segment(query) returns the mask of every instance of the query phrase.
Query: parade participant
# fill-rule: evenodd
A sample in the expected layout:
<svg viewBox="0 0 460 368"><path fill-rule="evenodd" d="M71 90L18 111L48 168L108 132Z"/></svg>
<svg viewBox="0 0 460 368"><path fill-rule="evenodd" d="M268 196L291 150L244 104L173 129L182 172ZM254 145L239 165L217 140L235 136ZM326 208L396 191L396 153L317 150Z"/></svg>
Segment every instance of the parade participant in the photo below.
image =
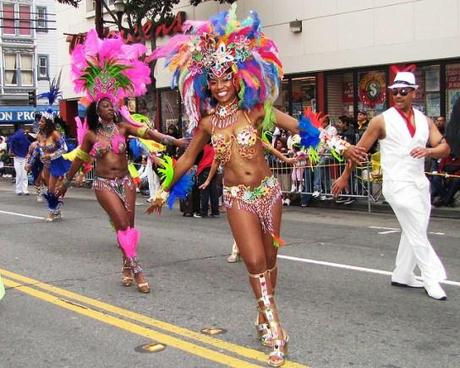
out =
<svg viewBox="0 0 460 368"><path fill-rule="evenodd" d="M61 219L61 208L63 203L62 199L56 197L55 192L58 183L70 167L70 161L64 159L62 155L67 152L67 146L63 137L56 129L52 113L44 112L39 122L39 126L40 132L37 136L37 143L33 152L28 162L28 167L33 167L38 159L42 162L43 166L42 173L43 182L47 185L48 191L43 195L47 201L49 214L46 220L50 222Z"/></svg>
<svg viewBox="0 0 460 368"><path fill-rule="evenodd" d="M85 44L77 46L72 55L73 69L73 79L78 91L83 91L92 102L88 107L86 120L88 130L83 136L81 145L77 149L75 158L62 186L57 191L58 196L64 195L73 177L83 164L93 158L95 162L95 176L93 186L98 202L107 213L116 232L118 244L123 254L122 285L131 286L135 280L139 293L150 293L150 287L144 276L143 271L137 259L137 250L140 234L134 223L136 190L133 181L128 174L127 145L126 139L130 135L160 141L164 144L173 144L177 146L185 146L187 142L152 130L147 127L138 127L128 123L117 121L118 102L125 97L141 95L146 92L146 84L150 82L150 71L147 65L137 59L146 52L145 46L139 44L125 45L121 38L100 40L95 31L91 30L88 34ZM87 68L90 62L93 68ZM115 69L119 72L111 74ZM96 74L91 74L97 68Z"/></svg>
<svg viewBox="0 0 460 368"><path fill-rule="evenodd" d="M43 133L40 130L36 135L36 139L29 147L28 154L26 157L26 171L31 172L34 185L38 202L43 202L42 194L44 194L44 189L42 188L43 180L42 169L43 171L43 162L39 159L38 155L35 155L34 153L38 146L38 142L37 138Z"/></svg>
<svg viewBox="0 0 460 368"><path fill-rule="evenodd" d="M272 348L268 361L269 366L277 367L284 364L287 352L288 335L281 325L274 297L277 277L277 248L282 242L280 235L281 209L281 188L266 162L264 155L264 148L260 138L262 129L267 129L273 122L294 134L298 132L298 121L271 107L278 93L282 71L275 44L261 32L260 22L256 13L252 12L249 17L240 24L236 18L236 3L228 11L215 16L208 22L189 22L190 32L172 37L168 43L152 52L154 58L165 58L172 69L190 119L189 129L195 133L187 152L176 162L173 184L193 165L196 157L210 139L214 147L216 158L224 168L224 203L227 208L227 216L233 236L237 243L249 274L249 281L256 298L259 311L256 324L261 343ZM168 187L156 195L148 212L160 212L169 194Z"/></svg>
<svg viewBox="0 0 460 368"><path fill-rule="evenodd" d="M347 156L357 162L366 160L366 153L378 139L381 147L381 164L383 172L383 193L386 200L391 206L402 228L401 238L396 259L396 266L391 277L391 285L419 288L424 287L429 296L438 300L446 300L446 295L439 282L446 278L446 273L442 264L428 240L427 231L431 210L429 182L424 173L424 162L426 157L439 158L447 156L451 150L432 121L411 105L415 96L416 84L414 74L409 72L398 72L393 83L389 88L394 102L394 106L372 119L368 128L357 145L347 148ZM333 193L338 194L346 187L352 166L349 162L344 173L333 185ZM415 279L414 270L416 264L421 272L423 283ZM432 148L427 148L428 142Z"/></svg>

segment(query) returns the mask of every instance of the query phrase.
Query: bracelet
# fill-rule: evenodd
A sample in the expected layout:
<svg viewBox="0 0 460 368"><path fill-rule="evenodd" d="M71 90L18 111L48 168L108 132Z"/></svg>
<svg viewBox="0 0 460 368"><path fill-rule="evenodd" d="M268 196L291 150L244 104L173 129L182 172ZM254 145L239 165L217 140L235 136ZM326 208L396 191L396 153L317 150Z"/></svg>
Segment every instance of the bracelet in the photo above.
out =
<svg viewBox="0 0 460 368"><path fill-rule="evenodd" d="M167 145L172 145L173 143L175 138L171 136L167 135L163 135L165 136L161 139L161 143Z"/></svg>
<svg viewBox="0 0 460 368"><path fill-rule="evenodd" d="M137 133L138 137L143 138L145 138L149 129L148 127L140 127L142 128L138 128Z"/></svg>

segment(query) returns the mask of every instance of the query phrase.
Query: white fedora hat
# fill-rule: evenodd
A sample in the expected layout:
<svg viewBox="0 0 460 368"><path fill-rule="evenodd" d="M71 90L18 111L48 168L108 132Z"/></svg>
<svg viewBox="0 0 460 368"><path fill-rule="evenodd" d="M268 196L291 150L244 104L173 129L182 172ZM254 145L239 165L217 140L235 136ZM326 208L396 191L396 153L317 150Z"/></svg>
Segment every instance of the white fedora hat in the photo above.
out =
<svg viewBox="0 0 460 368"><path fill-rule="evenodd" d="M400 88L413 88L417 90L418 86L415 82L415 77L413 73L409 72L398 72L395 77L393 84L388 87L389 89Z"/></svg>

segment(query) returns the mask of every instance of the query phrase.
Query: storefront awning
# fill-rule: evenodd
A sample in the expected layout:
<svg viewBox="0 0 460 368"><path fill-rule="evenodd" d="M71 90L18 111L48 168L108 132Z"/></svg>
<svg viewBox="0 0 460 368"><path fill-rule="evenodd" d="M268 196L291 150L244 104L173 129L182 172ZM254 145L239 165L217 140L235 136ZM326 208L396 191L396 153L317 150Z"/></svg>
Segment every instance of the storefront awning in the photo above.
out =
<svg viewBox="0 0 460 368"><path fill-rule="evenodd" d="M42 112L47 110L51 107L44 105L41 105L36 107L30 106L0 106L0 124L28 123L32 123L34 120L34 116L35 112ZM59 113L59 109L56 105L51 108L54 114Z"/></svg>

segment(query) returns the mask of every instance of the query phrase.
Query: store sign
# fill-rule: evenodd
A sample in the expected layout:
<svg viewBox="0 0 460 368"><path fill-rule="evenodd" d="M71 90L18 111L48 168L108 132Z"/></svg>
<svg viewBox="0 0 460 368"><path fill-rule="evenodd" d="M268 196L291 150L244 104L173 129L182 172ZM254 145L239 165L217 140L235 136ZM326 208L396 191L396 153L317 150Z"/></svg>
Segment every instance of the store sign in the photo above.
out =
<svg viewBox="0 0 460 368"><path fill-rule="evenodd" d="M455 64L451 66L450 65L447 73L447 89L451 90L452 89L460 89L460 65L455 65Z"/></svg>
<svg viewBox="0 0 460 368"><path fill-rule="evenodd" d="M152 20L148 20L139 28L136 24L133 31L124 29L120 33L116 31L109 31L106 27L104 30L104 38L113 38L120 34L126 43L140 43L145 44L145 42L152 39L152 37L158 38L161 37L170 36L182 32L182 26L186 19L186 13L180 10L173 19L165 21L159 24L155 24ZM78 34L67 34L66 42L69 42L69 53L71 53L77 45L85 43L86 33L80 33Z"/></svg>
<svg viewBox="0 0 460 368"><path fill-rule="evenodd" d="M385 101L386 95L386 83L384 78L384 74L380 72L370 72L362 75L359 85L359 97L362 102L366 106L373 108L377 105L381 104Z"/></svg>
<svg viewBox="0 0 460 368"><path fill-rule="evenodd" d="M32 107L24 106L19 106L17 107L11 106L7 107L0 107L0 124L4 123L11 124L17 122L34 122L34 114L39 111L45 111L49 106L45 106L42 108L38 108L36 109ZM53 108L53 113L57 113L58 110L55 108Z"/></svg>

